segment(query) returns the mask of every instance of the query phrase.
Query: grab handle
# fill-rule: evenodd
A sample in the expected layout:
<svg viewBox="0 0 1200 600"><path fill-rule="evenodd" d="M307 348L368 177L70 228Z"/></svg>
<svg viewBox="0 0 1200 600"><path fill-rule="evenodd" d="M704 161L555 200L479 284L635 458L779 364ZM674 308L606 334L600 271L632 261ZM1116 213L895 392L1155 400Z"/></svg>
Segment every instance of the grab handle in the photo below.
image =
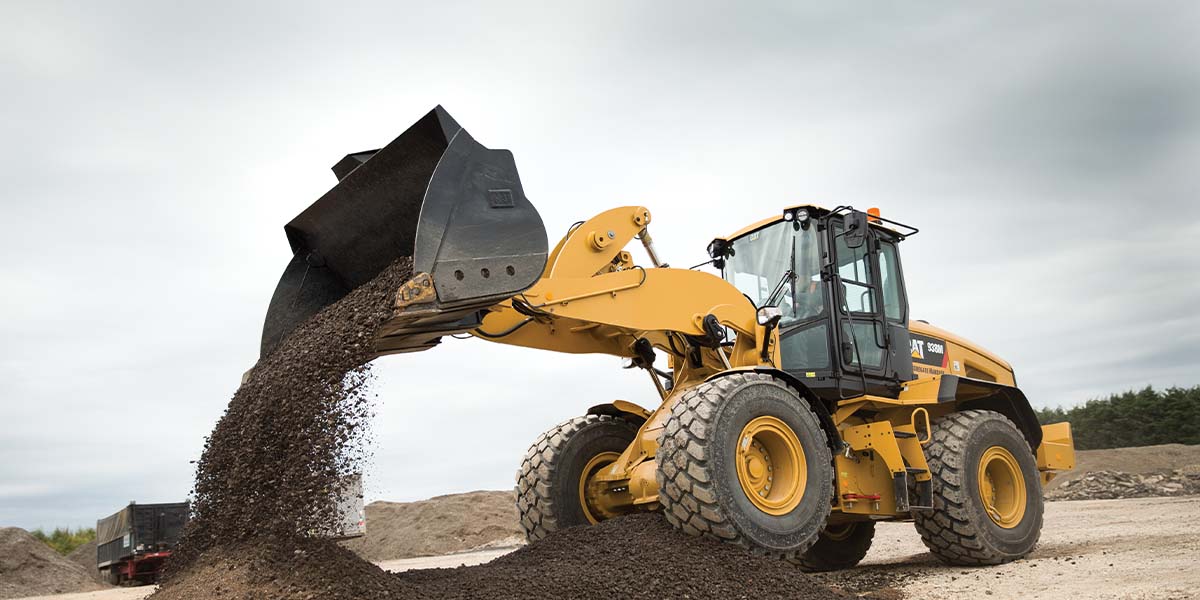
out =
<svg viewBox="0 0 1200 600"><path fill-rule="evenodd" d="M911 415L911 424L914 431L917 431L918 414L922 415L926 435L925 439L920 439L918 436L918 443L923 446L927 444L932 438L932 431L928 412L924 407L919 407L914 409Z"/></svg>

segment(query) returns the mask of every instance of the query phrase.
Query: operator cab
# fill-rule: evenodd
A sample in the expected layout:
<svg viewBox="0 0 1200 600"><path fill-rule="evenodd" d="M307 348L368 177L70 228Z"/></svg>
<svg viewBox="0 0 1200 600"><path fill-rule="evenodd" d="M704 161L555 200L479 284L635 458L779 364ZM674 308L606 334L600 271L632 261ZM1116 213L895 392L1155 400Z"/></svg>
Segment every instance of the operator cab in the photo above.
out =
<svg viewBox="0 0 1200 600"><path fill-rule="evenodd" d="M714 239L707 250L724 278L744 293L756 308L778 307L782 368L825 399L839 400L867 393L896 398L903 382L914 379L908 323L908 306L897 244L918 230L880 217L873 208L870 215L844 206L830 211L813 205L787 208L781 216L759 222L727 238Z"/></svg>

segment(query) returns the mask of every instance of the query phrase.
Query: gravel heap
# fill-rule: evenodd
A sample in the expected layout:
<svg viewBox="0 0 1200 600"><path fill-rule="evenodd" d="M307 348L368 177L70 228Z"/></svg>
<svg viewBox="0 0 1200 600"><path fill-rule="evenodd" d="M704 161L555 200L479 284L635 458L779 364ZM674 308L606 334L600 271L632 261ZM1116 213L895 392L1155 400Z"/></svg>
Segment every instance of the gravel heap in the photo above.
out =
<svg viewBox="0 0 1200 600"><path fill-rule="evenodd" d="M829 599L850 597L822 585L790 563L756 554L731 544L689 536L673 529L659 513L631 515L595 525L569 528L480 566L409 571L393 575L402 582L422 586L418 589L433 598L460 599L482 599L553 598L560 600L607 598L702 598L725 599L750 598Z"/></svg>
<svg viewBox="0 0 1200 600"><path fill-rule="evenodd" d="M92 574L89 570L61 555L21 528L0 528L0 599L96 590L102 587L92 579ZM95 571L94 556L91 571Z"/></svg>
<svg viewBox="0 0 1200 600"><path fill-rule="evenodd" d="M213 551L199 560L195 575L168 585L154 597L173 600L246 599L270 598L275 599L478 599L499 600L537 598L561 600L605 598L653 599L674 598L826 600L851 597L821 584L792 565L732 545L688 536L673 529L659 514L642 514L606 521L597 526L566 529L484 565L388 573L330 542L311 539L304 547L285 550L255 542Z"/></svg>
<svg viewBox="0 0 1200 600"><path fill-rule="evenodd" d="M1105 470L1089 472L1058 487L1047 492L1046 497L1050 500L1087 500L1136 498L1189 495L1200 494L1200 471L1192 469L1178 469L1169 473L1141 474Z"/></svg>

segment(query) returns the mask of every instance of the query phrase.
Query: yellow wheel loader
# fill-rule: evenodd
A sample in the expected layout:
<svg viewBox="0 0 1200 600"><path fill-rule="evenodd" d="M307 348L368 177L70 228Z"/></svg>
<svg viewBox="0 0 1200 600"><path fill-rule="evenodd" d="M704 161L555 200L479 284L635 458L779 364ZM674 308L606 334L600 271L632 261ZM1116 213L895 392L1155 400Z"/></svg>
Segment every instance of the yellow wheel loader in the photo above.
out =
<svg viewBox="0 0 1200 600"><path fill-rule="evenodd" d="M532 541L557 530L637 512L658 511L683 532L738 544L816 570L844 569L864 558L878 520L912 521L931 552L950 564L996 564L1023 557L1035 546L1043 523L1042 485L1058 471L1073 468L1074 451L1068 424L1040 426L1008 363L979 346L910 316L898 245L918 230L850 207L793 206L711 243L706 250L720 275L664 264L651 239L652 213L644 206L619 206L577 223L551 249L539 214L524 194L511 152L484 148L439 106L383 148L349 155L333 167L339 183L285 227L294 255L278 285L263 329L263 353L268 352L297 324L368 280L400 256L412 257L413 278L396 291L394 315L374 340L378 355L428 350L447 336L471 335L490 342L572 353L602 353L622 357L648 374L647 394L640 404L622 399L601 404L539 436L523 459L517 481L520 523ZM635 262L633 251L639 242L647 259Z"/></svg>

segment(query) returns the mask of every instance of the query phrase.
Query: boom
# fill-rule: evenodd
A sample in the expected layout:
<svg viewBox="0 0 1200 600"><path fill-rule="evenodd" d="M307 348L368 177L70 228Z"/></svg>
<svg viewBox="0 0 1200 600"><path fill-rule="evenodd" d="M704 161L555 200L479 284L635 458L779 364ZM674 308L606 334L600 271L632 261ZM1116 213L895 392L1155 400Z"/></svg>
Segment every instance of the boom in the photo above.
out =
<svg viewBox="0 0 1200 600"><path fill-rule="evenodd" d="M637 359L637 341L644 339L683 366L685 352L698 350L713 369L725 368L712 341L697 344L709 336L703 320L711 314L720 325L737 332L735 347L721 351L732 366L753 366L761 363L758 341L763 337L763 328L755 322L755 306L732 285L709 273L682 269L635 266L626 245L647 231L651 213L644 207L627 206L608 210L574 227L551 252L542 276L531 288L484 310L486 314L479 325L462 330L487 341L569 353L602 353ZM402 324L407 310L420 310L420 305L398 302L397 321ZM383 345L405 331L386 327Z"/></svg>

